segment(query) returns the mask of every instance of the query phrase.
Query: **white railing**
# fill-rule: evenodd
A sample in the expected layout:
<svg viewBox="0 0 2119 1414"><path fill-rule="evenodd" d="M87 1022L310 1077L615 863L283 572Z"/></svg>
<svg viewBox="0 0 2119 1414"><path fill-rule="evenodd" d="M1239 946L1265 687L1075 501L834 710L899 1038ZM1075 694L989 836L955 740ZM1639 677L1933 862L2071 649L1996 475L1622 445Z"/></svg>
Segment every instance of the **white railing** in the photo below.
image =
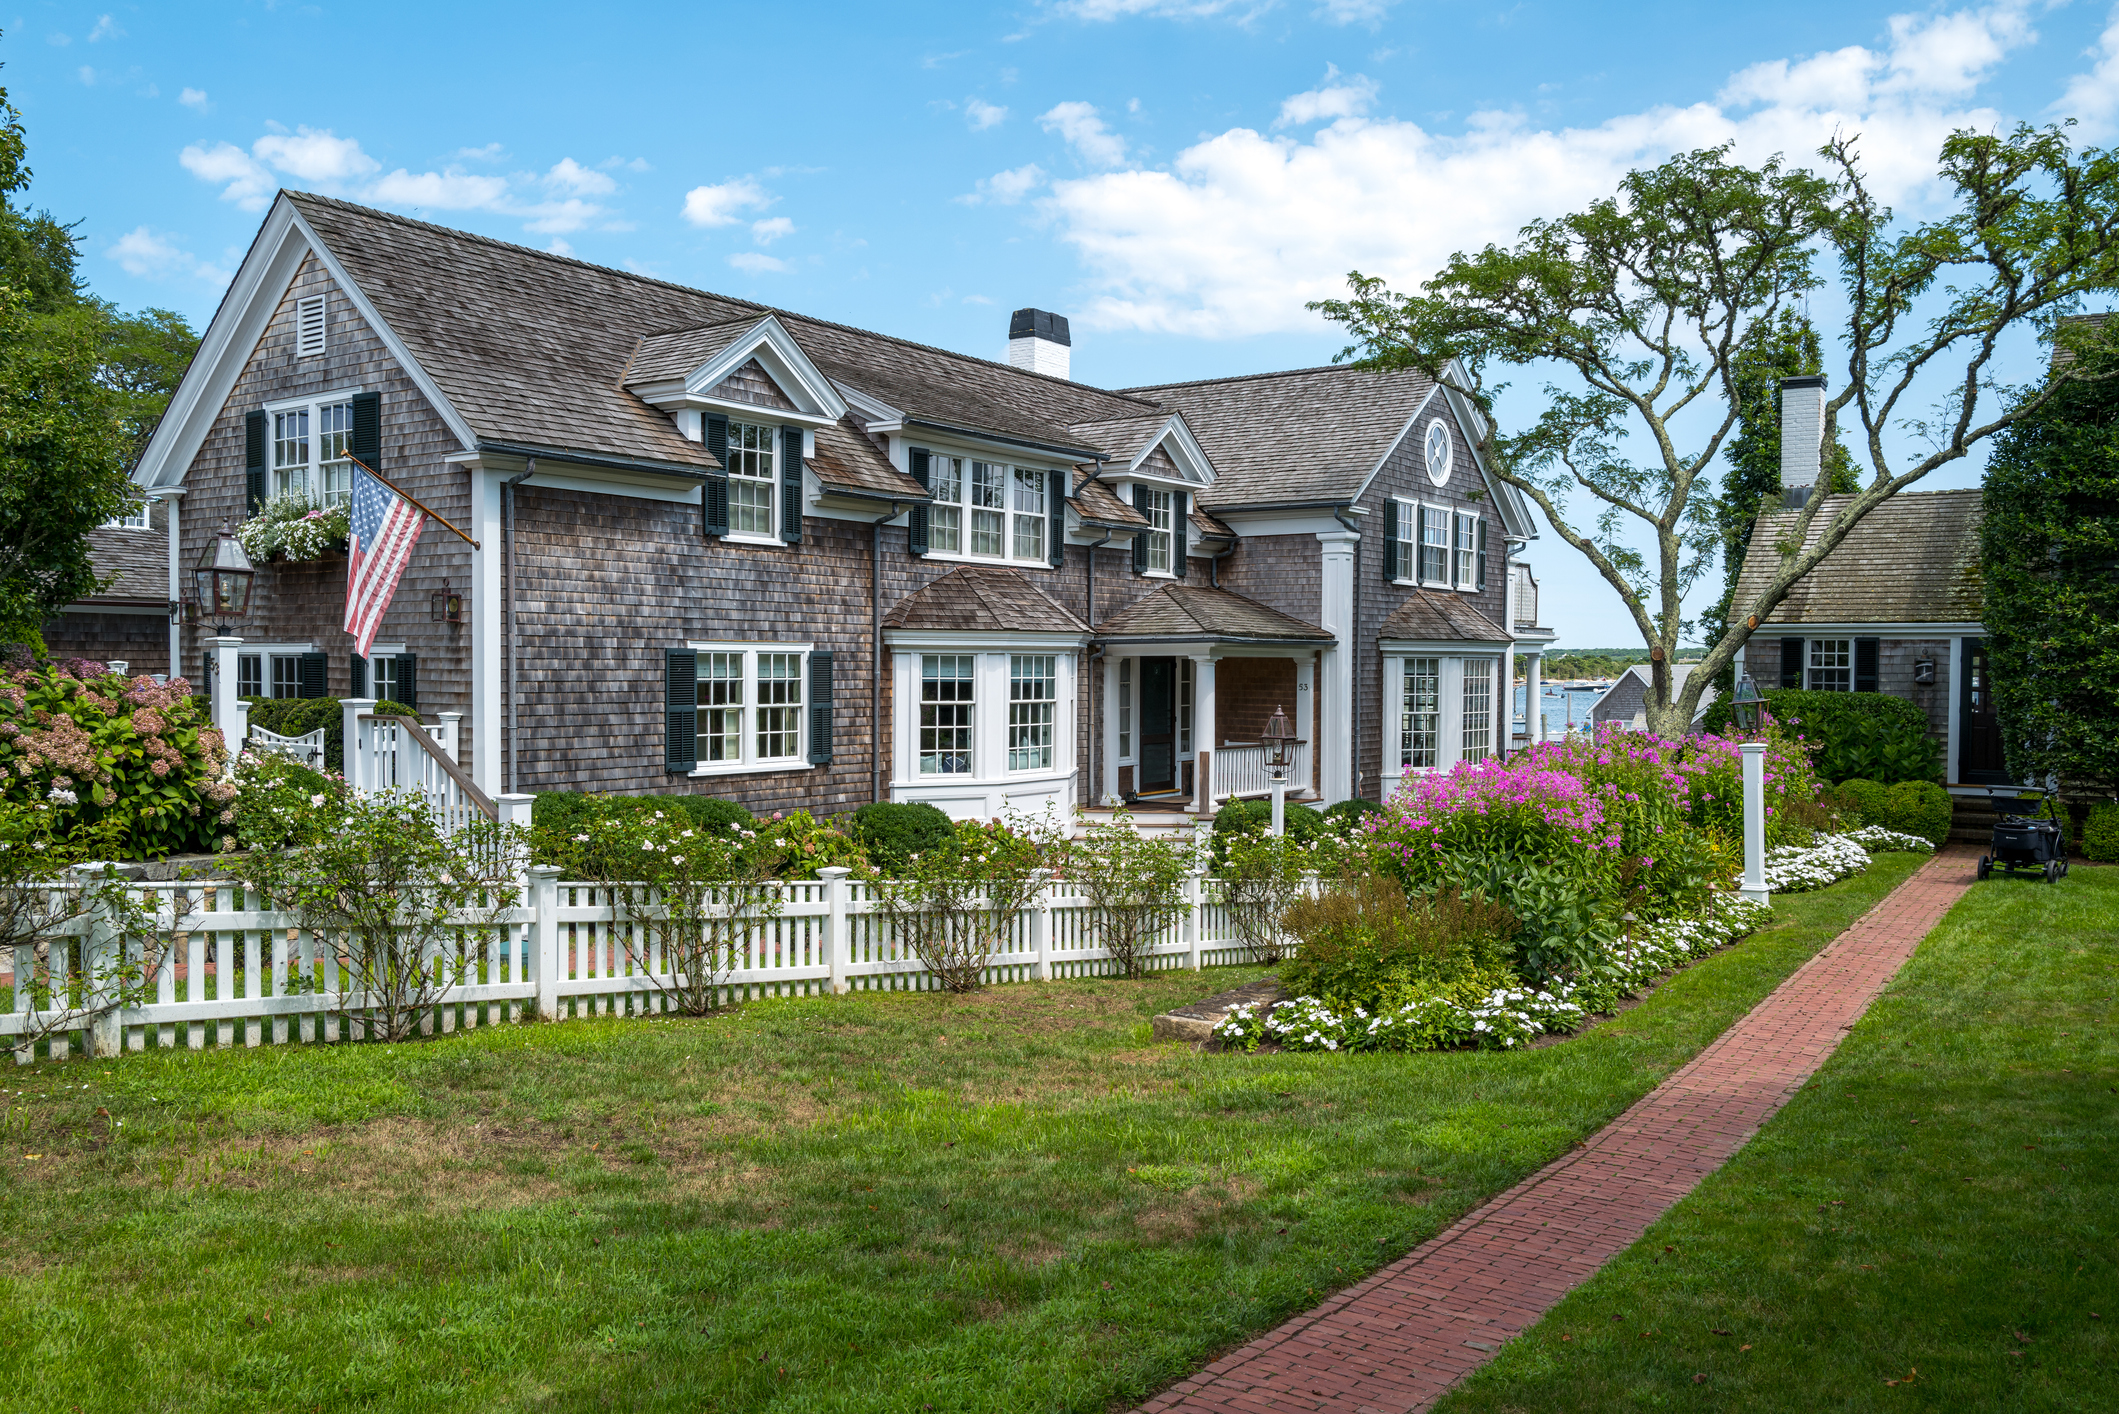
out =
<svg viewBox="0 0 2119 1414"><path fill-rule="evenodd" d="M1272 773L1268 761L1268 749L1261 743L1225 743L1213 753L1212 799L1217 802L1233 797L1265 796L1270 794ZM1308 741L1291 741L1288 746L1287 789L1290 797L1307 791L1310 780Z"/></svg>
<svg viewBox="0 0 2119 1414"><path fill-rule="evenodd" d="M440 729L446 745L409 717L373 714L373 701L349 699L344 702L344 776L351 790L361 795L403 790L421 795L434 810L444 829L452 832L476 816L495 821L499 816L495 802L481 791L455 760L457 722L446 714Z"/></svg>
<svg viewBox="0 0 2119 1414"><path fill-rule="evenodd" d="M50 1059L65 1059L78 1041L89 1053L361 1040L365 998L350 990L338 939L303 928L298 918L235 882L135 884L156 912L155 959L134 942L129 973L145 978L155 1000L105 1013L42 1043ZM534 1018L665 1013L671 974L655 951L630 947L640 916L658 917L658 907L614 905L609 887L559 880L557 868L534 867L514 890L514 906L461 917L458 942L472 961L465 980L421 1018L423 1035ZM778 885L782 913L761 920L719 987L724 1001L862 990L932 989L934 979L891 929L869 886L832 867L822 879ZM1059 880L1046 884L992 953L984 979L997 983L1099 975L1113 971L1109 952L1095 943L1093 911L1073 886ZM1184 885L1191 912L1170 926L1144 959L1151 970L1224 965L1248 960L1209 881L1195 875ZM110 934L92 914L59 927L45 942L52 977L118 973ZM0 1037L19 1037L44 1029L31 1012L30 988L16 986L0 1018ZM36 947L14 949L12 980L35 975ZM36 1047L9 1041L18 1063L33 1061Z"/></svg>
<svg viewBox="0 0 2119 1414"><path fill-rule="evenodd" d="M287 736L251 725L244 743L248 748L274 752L316 770L323 770L325 763L325 731L321 728L296 736Z"/></svg>

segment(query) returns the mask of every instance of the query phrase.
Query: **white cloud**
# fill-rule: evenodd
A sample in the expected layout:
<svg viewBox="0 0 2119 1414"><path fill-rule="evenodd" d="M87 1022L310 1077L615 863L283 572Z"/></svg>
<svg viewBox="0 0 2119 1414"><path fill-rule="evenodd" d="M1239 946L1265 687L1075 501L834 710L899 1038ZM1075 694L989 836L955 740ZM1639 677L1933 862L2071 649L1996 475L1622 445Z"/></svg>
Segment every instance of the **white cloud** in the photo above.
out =
<svg viewBox="0 0 2119 1414"><path fill-rule="evenodd" d="M94 86L97 81L97 72L92 66L82 66L77 69L77 78L86 86Z"/></svg>
<svg viewBox="0 0 2119 1414"><path fill-rule="evenodd" d="M653 170L650 164L643 158L636 157L629 160L616 154L598 164L600 169L609 170L621 168L643 173Z"/></svg>
<svg viewBox="0 0 2119 1414"><path fill-rule="evenodd" d="M246 210L258 210L265 206L275 186L269 170L242 149L224 141L209 148L196 144L185 147L178 157L182 166L203 181L225 185L220 196Z"/></svg>
<svg viewBox="0 0 2119 1414"><path fill-rule="evenodd" d="M1409 290L1438 270L1452 252L1510 239L1529 220L1573 210L1610 193L1626 170L1733 139L1738 161L1757 163L1777 152L1803 163L1834 131L1855 132L1878 197L1904 209L1932 199L1938 144L1954 127L1993 127L1999 115L1969 102L1992 67L2033 37L2019 4L1893 18L1885 49L1848 49L1744 69L1712 100L1622 114L1594 127L1540 130L1516 113L1476 113L1461 135L1437 134L1407 120L1367 117L1344 97L1337 117L1323 109L1330 83L1282 108L1334 119L1307 139L1237 128L1204 138L1160 170L1114 172L1058 182L1041 206L1079 253L1100 292L1081 313L1087 328L1125 327L1219 337L1320 328L1304 302L1343 294L1346 271L1356 268Z"/></svg>
<svg viewBox="0 0 2119 1414"><path fill-rule="evenodd" d="M1017 203L1044 181L1045 173L1037 164L1031 163L1018 168L1006 170L978 181L976 192L957 198L960 203L972 205L990 201L995 204L1010 205Z"/></svg>
<svg viewBox="0 0 2119 1414"><path fill-rule="evenodd" d="M616 191L616 182L603 172L581 166L569 156L557 163L544 175L543 182L548 188L575 196L594 196L607 195Z"/></svg>
<svg viewBox="0 0 2119 1414"><path fill-rule="evenodd" d="M123 38L127 32L118 26L111 15L105 14L100 17L88 36L88 40L92 43L107 39Z"/></svg>
<svg viewBox="0 0 2119 1414"><path fill-rule="evenodd" d="M196 257L169 238L143 225L122 236L104 251L104 255L115 262L128 274L137 278L164 279L174 276L192 275L214 285L224 285L230 277L227 272Z"/></svg>
<svg viewBox="0 0 2119 1414"><path fill-rule="evenodd" d="M442 172L426 172L415 174L401 168L380 178L363 194L367 199L390 205L451 210L479 209L494 206L507 194L508 184L503 178L465 173L453 166Z"/></svg>
<svg viewBox="0 0 2119 1414"><path fill-rule="evenodd" d="M1382 19L1397 0L1324 0L1317 12L1320 17L1341 25L1362 24L1374 25Z"/></svg>
<svg viewBox="0 0 2119 1414"><path fill-rule="evenodd" d="M1056 132L1072 146L1080 160L1092 167L1116 167L1125 163L1125 141L1106 129L1097 109L1089 103L1078 101L1061 102L1040 117L1039 122L1047 131Z"/></svg>
<svg viewBox="0 0 2119 1414"><path fill-rule="evenodd" d="M1239 18L1247 19L1268 6L1260 0L1070 0L1057 8L1063 13L1094 22L1143 16L1167 18L1205 18L1236 12Z"/></svg>
<svg viewBox="0 0 2119 1414"><path fill-rule="evenodd" d="M783 216L758 220L751 225L754 239L759 245L765 245L793 233L797 229L791 219Z"/></svg>
<svg viewBox="0 0 2119 1414"><path fill-rule="evenodd" d="M210 106L208 95L204 90L187 87L181 90L178 100L180 104L203 112L208 110Z"/></svg>
<svg viewBox="0 0 2119 1414"><path fill-rule="evenodd" d="M458 148L452 155L454 159L464 161L496 161L504 159L505 151L502 143L495 141L479 147Z"/></svg>
<svg viewBox="0 0 2119 1414"><path fill-rule="evenodd" d="M316 130L301 125L293 134L268 134L252 144L252 154L260 161L301 181L323 185L337 185L378 172L380 164L363 152L357 139L336 137L330 129Z"/></svg>
<svg viewBox="0 0 2119 1414"><path fill-rule="evenodd" d="M735 224L742 219L740 212L768 207L775 199L748 176L717 184L698 186L687 193L682 210L683 217L697 227L717 227Z"/></svg>
<svg viewBox="0 0 2119 1414"><path fill-rule="evenodd" d="M1336 66L1328 64L1325 77L1317 89L1294 95L1285 100L1274 124L1276 128L1344 118L1365 116L1377 97L1377 85L1365 76L1357 75L1343 83L1335 83L1341 76Z"/></svg>
<svg viewBox="0 0 2119 1414"><path fill-rule="evenodd" d="M745 273L754 275L771 272L786 272L792 268L784 261L759 252L741 252L728 256L728 264Z"/></svg>
<svg viewBox="0 0 2119 1414"><path fill-rule="evenodd" d="M548 253L568 257L574 256L575 251L571 244L562 238L555 236L545 248Z"/></svg>
<svg viewBox="0 0 2119 1414"><path fill-rule="evenodd" d="M2119 5L2115 5L2097 46L2086 53L2096 63L2090 72L2073 76L2064 95L2048 110L2056 117L2078 118L2085 138L2108 142L2119 125L2119 82Z"/></svg>
<svg viewBox="0 0 2119 1414"><path fill-rule="evenodd" d="M966 118L973 131L984 131L1002 123L1009 116L1007 107L994 105L976 97L967 98L965 105Z"/></svg>

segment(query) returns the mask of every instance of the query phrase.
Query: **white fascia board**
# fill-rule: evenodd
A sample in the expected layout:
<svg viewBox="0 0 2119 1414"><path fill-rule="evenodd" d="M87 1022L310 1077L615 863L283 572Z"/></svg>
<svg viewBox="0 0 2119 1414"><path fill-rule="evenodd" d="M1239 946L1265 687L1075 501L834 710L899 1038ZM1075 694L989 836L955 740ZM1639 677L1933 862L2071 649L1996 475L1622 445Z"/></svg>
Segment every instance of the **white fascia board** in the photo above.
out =
<svg viewBox="0 0 2119 1414"><path fill-rule="evenodd" d="M1974 622L1916 622L1846 623L1763 623L1749 635L1751 639L1787 636L1817 637L1826 635L1902 639L1917 639L1985 636L1984 625Z"/></svg>
<svg viewBox="0 0 2119 1414"><path fill-rule="evenodd" d="M1213 485L1215 477L1211 462L1179 415L1173 415L1153 436L1146 440L1123 470L1107 469L1100 479L1112 484L1128 481L1139 481L1178 488L1199 488ZM1158 447L1169 447L1172 460L1179 469L1179 476L1141 470L1143 463Z"/></svg>
<svg viewBox="0 0 2119 1414"><path fill-rule="evenodd" d="M1461 429L1466 433L1466 442L1482 479L1503 519L1504 530L1527 541L1539 538L1535 521L1528 502L1517 488L1497 481L1479 451L1479 430L1486 426L1485 420L1471 404L1452 389L1442 388Z"/></svg>
<svg viewBox="0 0 2119 1414"><path fill-rule="evenodd" d="M1379 654L1393 656L1500 657L1510 652L1511 645L1494 641L1378 639Z"/></svg>
<svg viewBox="0 0 2119 1414"><path fill-rule="evenodd" d="M716 386L755 357L775 383L797 404L797 414L780 414L801 422L834 423L849 410L833 384L800 348L776 316L768 315L735 339L724 350L687 375L683 382L690 406L723 405L707 396ZM757 413L750 404L731 404Z"/></svg>
<svg viewBox="0 0 2119 1414"><path fill-rule="evenodd" d="M1088 644L1089 635L1080 633L1010 632L997 631L959 632L940 630L886 630L884 636L886 646L907 650L928 650L953 652L974 651L1080 649Z"/></svg>
<svg viewBox="0 0 2119 1414"><path fill-rule="evenodd" d="M530 486L698 505L701 495L701 480L678 475L662 476L650 471L583 465L540 455L530 481L522 483ZM457 462L475 473L478 469L513 477L529 468L528 457L489 452L472 463Z"/></svg>
<svg viewBox="0 0 2119 1414"><path fill-rule="evenodd" d="M1345 526L1333 516L1329 509L1321 508L1313 512L1268 511L1247 513L1241 506L1227 509L1213 508L1209 513L1227 525L1241 537L1276 535L1299 535L1346 530Z"/></svg>
<svg viewBox="0 0 2119 1414"><path fill-rule="evenodd" d="M1202 444L1198 440L1181 412L1173 414L1161 437L1161 441L1172 444L1172 458L1204 487L1213 485L1218 475Z"/></svg>
<svg viewBox="0 0 2119 1414"><path fill-rule="evenodd" d="M898 454L900 442L908 452L914 445L931 452L1001 462L1027 470L1070 470L1079 463L1048 450L1028 446L996 434L989 439L972 432L953 429L943 431L924 425L884 428L871 423L869 431L889 431L892 435L893 463L906 470Z"/></svg>
<svg viewBox="0 0 2119 1414"><path fill-rule="evenodd" d="M1440 384L1431 386L1428 392L1407 419L1397 435L1385 449L1356 492L1354 499L1358 501L1367 495L1375 480L1406 440L1414 431L1441 390Z"/></svg>
<svg viewBox="0 0 2119 1414"><path fill-rule="evenodd" d="M902 425L903 411L869 394L846 385L834 382L832 386L842 397L850 409L859 412L868 423L871 431L895 431Z"/></svg>

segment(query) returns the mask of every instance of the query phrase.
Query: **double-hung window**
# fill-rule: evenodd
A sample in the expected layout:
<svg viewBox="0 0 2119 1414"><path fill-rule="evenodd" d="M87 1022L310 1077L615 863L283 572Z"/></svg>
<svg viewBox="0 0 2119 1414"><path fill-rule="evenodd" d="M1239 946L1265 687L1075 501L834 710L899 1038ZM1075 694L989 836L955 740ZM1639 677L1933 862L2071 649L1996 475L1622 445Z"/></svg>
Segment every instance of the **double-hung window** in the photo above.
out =
<svg viewBox="0 0 2119 1414"><path fill-rule="evenodd" d="M1493 696L1495 659L1469 658L1463 661L1460 760L1466 762L1483 761L1493 753Z"/></svg>
<svg viewBox="0 0 2119 1414"><path fill-rule="evenodd" d="M1477 549L1478 517L1472 514L1458 513L1454 517L1455 542L1454 549L1454 586L1460 589L1472 589L1478 587L1477 564Z"/></svg>
<svg viewBox="0 0 2119 1414"><path fill-rule="evenodd" d="M1422 505L1419 509L1421 533L1420 547L1419 578L1423 583L1445 585L1449 583L1451 548L1450 543L1451 513L1445 508Z"/></svg>
<svg viewBox="0 0 2119 1414"><path fill-rule="evenodd" d="M776 448L777 429L770 426L740 422L730 419L727 428L727 456L729 511L730 534L776 538L775 498L777 489Z"/></svg>
<svg viewBox="0 0 2119 1414"><path fill-rule="evenodd" d="M1177 730L1178 738L1177 751L1180 757L1192 755L1194 748L1193 738L1194 714L1194 663L1190 658L1178 658L1177 663Z"/></svg>
<svg viewBox="0 0 2119 1414"><path fill-rule="evenodd" d="M928 509L928 553L1007 562L1045 563L1050 512L1046 471L933 453L928 458L928 484L932 501Z"/></svg>
<svg viewBox="0 0 2119 1414"><path fill-rule="evenodd" d="M807 650L795 645L720 644L696 646L696 769L703 770L801 764L804 759L804 686Z"/></svg>
<svg viewBox="0 0 2119 1414"><path fill-rule="evenodd" d="M1057 672L1055 655L1019 654L1010 658L1010 695L1008 729L1008 767L1009 771L1050 770L1053 764L1055 715L1057 703Z"/></svg>
<svg viewBox="0 0 2119 1414"><path fill-rule="evenodd" d="M1432 769L1438 765L1440 737L1440 687L1441 659L1433 657L1415 657L1404 660L1400 734L1400 769Z"/></svg>
<svg viewBox="0 0 2119 1414"><path fill-rule="evenodd" d="M1808 663L1807 686L1812 690L1849 692L1853 687L1853 641L1849 639L1813 639L1808 642Z"/></svg>
<svg viewBox="0 0 2119 1414"><path fill-rule="evenodd" d="M1145 565L1150 573L1170 573L1173 569L1174 538L1173 531L1174 496L1171 491L1136 484L1133 493L1133 505L1147 520Z"/></svg>
<svg viewBox="0 0 2119 1414"><path fill-rule="evenodd" d="M975 674L976 656L969 654L922 654L919 713L919 770L922 775L947 774L970 774L973 770L973 736L976 705Z"/></svg>
<svg viewBox="0 0 2119 1414"><path fill-rule="evenodd" d="M1421 507L1414 503L1397 502L1395 533L1396 543L1394 548L1397 578L1401 581L1411 581L1419 578L1419 539L1421 528Z"/></svg>
<svg viewBox="0 0 2119 1414"><path fill-rule="evenodd" d="M149 511L144 502L138 509L124 513L112 518L104 523L104 528L121 528L146 529L150 527Z"/></svg>
<svg viewBox="0 0 2119 1414"><path fill-rule="evenodd" d="M352 401L345 399L282 408L271 413L272 461L269 487L274 498L296 493L319 505L349 504L352 486L352 463L347 459L352 431Z"/></svg>
<svg viewBox="0 0 2119 1414"><path fill-rule="evenodd" d="M1133 659L1125 658L1118 662L1118 759L1129 760L1133 758Z"/></svg>

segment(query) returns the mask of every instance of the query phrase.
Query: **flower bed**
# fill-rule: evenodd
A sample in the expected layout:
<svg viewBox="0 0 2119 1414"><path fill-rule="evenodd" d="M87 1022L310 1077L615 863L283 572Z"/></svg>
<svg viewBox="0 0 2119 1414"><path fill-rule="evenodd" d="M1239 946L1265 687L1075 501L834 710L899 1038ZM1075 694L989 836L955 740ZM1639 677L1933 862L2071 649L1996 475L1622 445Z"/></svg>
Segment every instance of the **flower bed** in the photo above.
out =
<svg viewBox="0 0 2119 1414"><path fill-rule="evenodd" d="M1933 853L1935 846L1924 838L1873 826L1843 834L1821 835L1809 846L1786 846L1768 851L1765 873L1768 890L1780 893L1803 892L1821 888L1866 869L1869 854L1886 851Z"/></svg>

